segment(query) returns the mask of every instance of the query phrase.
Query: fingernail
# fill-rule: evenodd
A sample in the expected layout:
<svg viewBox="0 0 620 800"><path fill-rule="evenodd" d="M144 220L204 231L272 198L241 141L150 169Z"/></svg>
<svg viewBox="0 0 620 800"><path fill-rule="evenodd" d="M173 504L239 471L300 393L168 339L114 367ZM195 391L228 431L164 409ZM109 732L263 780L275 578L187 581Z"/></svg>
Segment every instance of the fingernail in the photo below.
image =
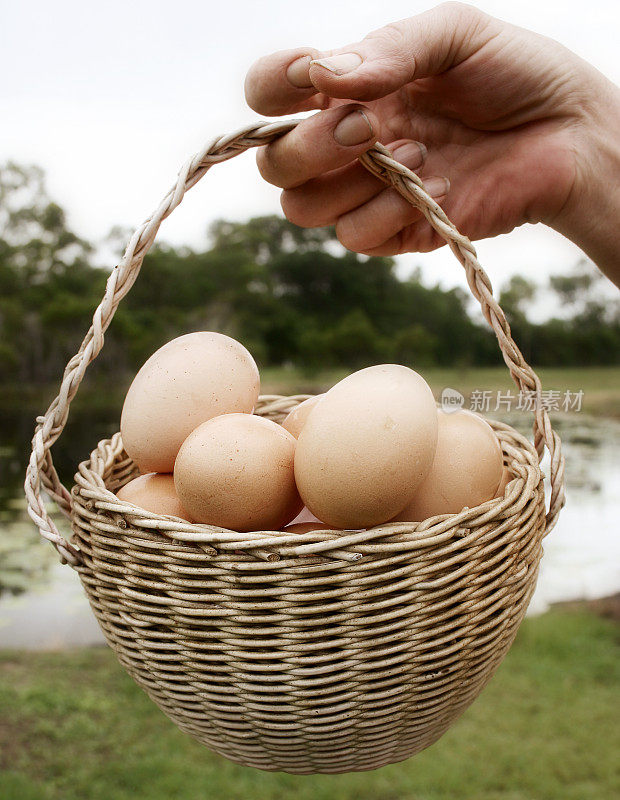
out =
<svg viewBox="0 0 620 800"><path fill-rule="evenodd" d="M345 53L324 58L316 59L310 61L310 66L320 66L339 76L346 74L354 70L361 65L362 59L358 54L352 53Z"/></svg>
<svg viewBox="0 0 620 800"><path fill-rule="evenodd" d="M395 159L406 166L411 169L416 169L422 165L426 159L427 155L427 149L423 143L415 141L411 141L401 145L394 149L393 154Z"/></svg>
<svg viewBox="0 0 620 800"><path fill-rule="evenodd" d="M435 198L440 197L448 193L450 189L450 182L448 178L444 177L432 177L423 181L425 189L430 196Z"/></svg>
<svg viewBox="0 0 620 800"><path fill-rule="evenodd" d="M338 124L334 130L334 138L338 144L345 146L351 146L363 143L371 138L373 134L372 127L365 113L360 110L355 110L343 118Z"/></svg>
<svg viewBox="0 0 620 800"><path fill-rule="evenodd" d="M309 77L310 56L304 56L297 59L290 64L286 72L286 77L293 86L297 88L309 88L313 85Z"/></svg>

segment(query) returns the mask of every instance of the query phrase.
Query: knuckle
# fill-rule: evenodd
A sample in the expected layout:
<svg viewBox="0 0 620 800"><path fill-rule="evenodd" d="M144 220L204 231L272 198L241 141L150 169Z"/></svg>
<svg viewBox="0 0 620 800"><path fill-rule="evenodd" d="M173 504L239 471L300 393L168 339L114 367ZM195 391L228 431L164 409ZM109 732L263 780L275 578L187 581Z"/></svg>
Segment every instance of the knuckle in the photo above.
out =
<svg viewBox="0 0 620 800"><path fill-rule="evenodd" d="M268 146L263 147L259 147L256 152L256 162L258 170L260 174L263 179L269 182L268 174L269 170L267 164L267 157L265 152Z"/></svg>
<svg viewBox="0 0 620 800"><path fill-rule="evenodd" d="M412 19L406 19L399 21L390 23L383 28L381 32L384 38L390 46L391 50L404 53L408 58L410 53L412 36Z"/></svg>
<svg viewBox="0 0 620 800"><path fill-rule="evenodd" d="M246 75L244 83L244 92L246 101L251 109L260 113L265 113L263 109L265 105L264 97L265 93L265 75L268 71L268 57L262 57L253 63Z"/></svg>
<svg viewBox="0 0 620 800"><path fill-rule="evenodd" d="M403 232L403 250L411 252L427 253L432 252L440 248L445 242L443 238L425 221L420 223L411 225Z"/></svg>
<svg viewBox="0 0 620 800"><path fill-rule="evenodd" d="M401 250L399 244L400 239L397 235L387 242L372 248L365 248L364 250L358 251L362 254L371 257L392 257L400 254Z"/></svg>
<svg viewBox="0 0 620 800"><path fill-rule="evenodd" d="M336 223L335 230L337 238L342 245L344 247L349 250L356 251L356 242L350 224L346 221L339 219Z"/></svg>
<svg viewBox="0 0 620 800"><path fill-rule="evenodd" d="M260 173L264 180L273 185L283 189L291 188L304 182L307 168L307 160L304 152L297 142L285 142L284 138L260 149L257 153L257 165Z"/></svg>
<svg viewBox="0 0 620 800"><path fill-rule="evenodd" d="M472 36L478 31L482 30L492 18L484 12L472 5L454 0L448 0L435 9L443 17L447 23L449 28L454 31L458 30L463 32L463 35L468 34Z"/></svg>
<svg viewBox="0 0 620 800"><path fill-rule="evenodd" d="M381 43L389 43L390 47L395 49L399 49L406 44L407 39L406 32L407 21L398 21L389 23L381 28L368 34L365 38L366 41L373 41Z"/></svg>
<svg viewBox="0 0 620 800"><path fill-rule="evenodd" d="M256 161L259 172L262 178L267 182L276 186L281 186L281 179L279 175L279 171L274 163L272 150L271 152L269 144L258 149L256 155Z"/></svg>
<svg viewBox="0 0 620 800"><path fill-rule="evenodd" d="M435 231L431 230L425 243L427 249L423 252L431 252L436 250L440 248L445 244L445 240Z"/></svg>
<svg viewBox="0 0 620 800"><path fill-rule="evenodd" d="M405 19L400 21L390 23L382 28L370 33L365 37L365 41L369 41L378 46L379 52L388 57L391 65L405 66L411 62L412 55L411 51L413 38L414 21ZM375 76L369 75L369 80L373 80Z"/></svg>
<svg viewBox="0 0 620 800"><path fill-rule="evenodd" d="M281 193L280 200L281 206L284 214L289 221L298 226L306 228L315 227L319 227L325 224L322 219L319 219L316 210L313 205L309 204L304 193L297 190L285 190Z"/></svg>
<svg viewBox="0 0 620 800"><path fill-rule="evenodd" d="M475 16L480 16L480 11L472 5L454 0L445 0L447 1L442 3L435 9L458 20L465 19L470 19Z"/></svg>
<svg viewBox="0 0 620 800"><path fill-rule="evenodd" d="M369 241L368 236L365 237L363 231L349 218L345 216L337 220L335 228L337 237L340 242L345 248L354 252L361 252L366 249L370 249L378 243Z"/></svg>

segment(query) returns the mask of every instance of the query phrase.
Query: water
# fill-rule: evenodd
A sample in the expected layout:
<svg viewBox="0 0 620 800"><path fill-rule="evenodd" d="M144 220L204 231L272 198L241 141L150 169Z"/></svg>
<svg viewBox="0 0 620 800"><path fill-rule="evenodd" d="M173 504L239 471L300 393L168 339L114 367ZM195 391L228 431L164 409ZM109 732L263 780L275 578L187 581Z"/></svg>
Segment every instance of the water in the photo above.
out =
<svg viewBox="0 0 620 800"><path fill-rule="evenodd" d="M555 426L561 437L566 461L566 506L562 511L557 525L545 540L537 589L530 605L529 614L541 613L553 603L568 600L590 600L608 596L620 591L620 459L620 422L591 418L577 414L557 421ZM543 460L543 470L548 467L548 462Z"/></svg>
<svg viewBox="0 0 620 800"><path fill-rule="evenodd" d="M542 613L552 603L566 600L595 599L620 591L620 464L617 455L620 450L620 422L575 413L557 417L554 422L562 438L567 465L566 474L567 504L556 527L546 540L538 585L528 613ZM0 628L0 647L43 649L93 645L104 641L76 576L71 567L59 565L54 548L41 540L26 515L20 492L33 417L20 411L3 417L3 446L0 450ZM73 412L68 430L59 444L56 462L65 485L69 485L77 462L86 456L98 439L115 431L118 409L91 409ZM529 434L530 420L527 415L513 415L507 422Z"/></svg>

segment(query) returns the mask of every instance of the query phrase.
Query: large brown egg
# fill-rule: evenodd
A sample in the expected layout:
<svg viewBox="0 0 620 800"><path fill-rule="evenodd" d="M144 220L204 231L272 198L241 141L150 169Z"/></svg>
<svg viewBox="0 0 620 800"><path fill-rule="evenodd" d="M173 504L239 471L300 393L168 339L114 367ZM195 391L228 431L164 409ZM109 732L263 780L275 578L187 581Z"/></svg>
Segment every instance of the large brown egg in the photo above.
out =
<svg viewBox="0 0 620 800"><path fill-rule="evenodd" d="M238 342L227 336L212 332L196 332L179 337L169 342L153 354L138 372L127 393L121 416L121 432L125 449L143 472L172 472L178 450L191 431L205 421L223 413L236 412L251 413L259 395L259 376L257 367L250 353Z"/></svg>
<svg viewBox="0 0 620 800"><path fill-rule="evenodd" d="M319 394L304 401L291 411L282 422L282 426L297 438L306 422L310 413L314 408L323 398L325 394Z"/></svg>
<svg viewBox="0 0 620 800"><path fill-rule="evenodd" d="M177 457L174 470L175 487L182 503L196 521L202 522L238 531L277 530L295 517L303 506L295 485L294 468L295 438L279 425L269 420L251 414L226 414L207 421L194 430L183 443Z"/></svg>
<svg viewBox="0 0 620 800"><path fill-rule="evenodd" d="M406 505L431 466L437 438L437 412L432 392L422 377L409 368L398 365L380 365L356 372L335 385L313 409L299 436L295 459L295 474L300 494L307 508L329 527L344 529L366 528L388 521Z"/></svg>
<svg viewBox="0 0 620 800"><path fill-rule="evenodd" d="M503 466L501 449L497 437L488 423L477 415L467 411L447 413L438 411L438 435L436 451L430 472L418 487L408 505L395 517L395 521L422 521L432 516L459 512L465 507L473 507L493 498L502 476Z"/></svg>
<svg viewBox="0 0 620 800"><path fill-rule="evenodd" d="M159 515L179 517L188 521L192 521L186 510L182 506L175 489L173 477L171 474L159 474L151 473L149 474L141 475L125 484L117 493L118 499Z"/></svg>

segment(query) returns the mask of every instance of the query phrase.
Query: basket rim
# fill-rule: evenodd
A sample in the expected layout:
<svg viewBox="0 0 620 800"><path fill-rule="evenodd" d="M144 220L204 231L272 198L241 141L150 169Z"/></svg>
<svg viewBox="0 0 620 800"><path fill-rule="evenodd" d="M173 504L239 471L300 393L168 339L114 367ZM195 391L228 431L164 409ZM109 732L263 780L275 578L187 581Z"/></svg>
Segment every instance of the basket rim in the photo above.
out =
<svg viewBox="0 0 620 800"><path fill-rule="evenodd" d="M207 524L191 523L180 518L155 514L118 499L115 493L107 486L105 476L114 464L125 462L127 475L134 477L135 465L124 451L120 432L100 441L89 457L79 464L71 494L73 514L80 506L80 513L95 517L104 516L121 530L129 528L151 534L160 534L175 542L198 545L208 554L214 555L219 549L252 552L264 561L278 561L283 556L287 558L312 555L354 561L363 557L363 551L388 539L394 548L414 550L469 536L471 531L494 525L514 524L519 515L529 516L527 505L542 503L542 514L544 510L543 476L534 446L527 438L506 423L484 418L497 434L505 462L513 476L507 485L503 496L453 514L436 515L421 522L389 522L363 530L340 530L327 527L301 534L282 531L263 531L239 532ZM258 398L280 407L288 402L300 402L301 395L286 396L271 395Z"/></svg>

